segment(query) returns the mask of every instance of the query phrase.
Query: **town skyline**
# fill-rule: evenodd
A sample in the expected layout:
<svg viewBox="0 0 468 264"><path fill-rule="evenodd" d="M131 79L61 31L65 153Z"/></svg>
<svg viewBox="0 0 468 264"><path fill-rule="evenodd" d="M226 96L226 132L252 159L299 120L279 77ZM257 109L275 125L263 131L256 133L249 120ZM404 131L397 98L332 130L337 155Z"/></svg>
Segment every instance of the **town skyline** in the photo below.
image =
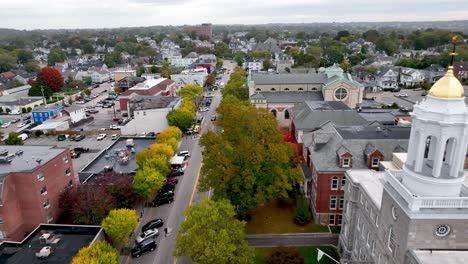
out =
<svg viewBox="0 0 468 264"><path fill-rule="evenodd" d="M375 2L371 5L365 1L350 1L343 3L336 1L312 1L294 0L287 3L276 1L254 1L243 4L228 1L196 0L167 1L163 0L144 0L92 1L88 0L80 1L71 0L63 1L51 1L45 9L42 3L29 0L21 0L13 2L5 3L0 13L2 20L0 28L10 28L23 30L42 29L79 29L102 28L135 27L158 25L174 25L193 24L207 22L226 25L239 24L253 25L275 23L301 23L384 22L448 21L461 20L468 18L468 8L461 0L454 0L449 4L438 1L393 1L389 4L384 1Z"/></svg>

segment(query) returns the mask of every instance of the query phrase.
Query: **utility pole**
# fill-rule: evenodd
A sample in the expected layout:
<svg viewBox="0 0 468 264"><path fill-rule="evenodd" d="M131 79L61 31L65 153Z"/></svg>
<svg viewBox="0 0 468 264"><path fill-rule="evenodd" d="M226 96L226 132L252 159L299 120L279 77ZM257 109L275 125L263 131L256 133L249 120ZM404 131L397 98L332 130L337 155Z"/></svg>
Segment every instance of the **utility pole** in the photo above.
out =
<svg viewBox="0 0 468 264"><path fill-rule="evenodd" d="M44 88L42 85L41 88L42 96L43 100L43 104L46 105L46 102L44 94Z"/></svg>

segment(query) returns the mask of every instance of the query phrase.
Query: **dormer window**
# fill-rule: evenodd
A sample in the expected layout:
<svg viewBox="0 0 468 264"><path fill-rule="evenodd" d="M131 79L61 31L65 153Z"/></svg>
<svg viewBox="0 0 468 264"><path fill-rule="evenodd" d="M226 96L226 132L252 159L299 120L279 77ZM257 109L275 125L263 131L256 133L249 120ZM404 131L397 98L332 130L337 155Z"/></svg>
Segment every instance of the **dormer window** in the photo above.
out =
<svg viewBox="0 0 468 264"><path fill-rule="evenodd" d="M372 162L371 166L374 167L378 167L380 162L381 161L377 158L373 158L372 161Z"/></svg>
<svg viewBox="0 0 468 264"><path fill-rule="evenodd" d="M352 161L348 158L343 158L342 163L342 167L350 167L350 162Z"/></svg>

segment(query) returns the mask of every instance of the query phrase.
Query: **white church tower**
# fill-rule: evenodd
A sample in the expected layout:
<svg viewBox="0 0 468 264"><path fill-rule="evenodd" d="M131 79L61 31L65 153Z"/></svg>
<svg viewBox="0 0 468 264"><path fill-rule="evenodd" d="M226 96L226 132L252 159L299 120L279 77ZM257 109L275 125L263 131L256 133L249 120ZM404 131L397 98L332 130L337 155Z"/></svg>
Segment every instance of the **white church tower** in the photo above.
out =
<svg viewBox="0 0 468 264"><path fill-rule="evenodd" d="M465 178L463 170L468 141L468 111L464 99L464 89L453 73L453 67L450 66L445 76L432 87L426 99L414 106L412 126L409 144L408 155L404 168L403 184L416 196L428 197L458 197Z"/></svg>

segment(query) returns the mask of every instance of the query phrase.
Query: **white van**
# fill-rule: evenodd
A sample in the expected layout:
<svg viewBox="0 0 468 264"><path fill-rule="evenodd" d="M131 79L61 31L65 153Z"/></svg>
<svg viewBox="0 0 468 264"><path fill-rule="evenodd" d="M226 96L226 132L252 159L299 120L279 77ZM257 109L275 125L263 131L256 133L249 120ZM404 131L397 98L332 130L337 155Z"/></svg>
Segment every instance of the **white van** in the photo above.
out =
<svg viewBox="0 0 468 264"><path fill-rule="evenodd" d="M225 85L224 82L221 82L220 84L220 88L224 88Z"/></svg>
<svg viewBox="0 0 468 264"><path fill-rule="evenodd" d="M28 137L29 136L25 133L23 133L18 136L18 137L22 139L22 141L25 141Z"/></svg>

